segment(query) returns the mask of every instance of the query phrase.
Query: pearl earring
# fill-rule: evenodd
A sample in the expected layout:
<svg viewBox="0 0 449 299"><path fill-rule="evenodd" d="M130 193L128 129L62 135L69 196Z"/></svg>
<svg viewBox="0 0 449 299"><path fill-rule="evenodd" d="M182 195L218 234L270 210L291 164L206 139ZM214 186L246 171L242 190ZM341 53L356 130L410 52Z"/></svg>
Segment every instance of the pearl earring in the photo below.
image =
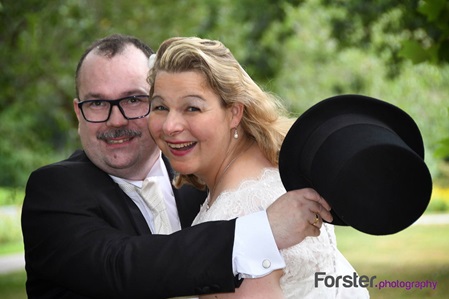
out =
<svg viewBox="0 0 449 299"><path fill-rule="evenodd" d="M239 135L238 134L237 128L235 128L234 134L233 138L234 136L234 139L238 139Z"/></svg>

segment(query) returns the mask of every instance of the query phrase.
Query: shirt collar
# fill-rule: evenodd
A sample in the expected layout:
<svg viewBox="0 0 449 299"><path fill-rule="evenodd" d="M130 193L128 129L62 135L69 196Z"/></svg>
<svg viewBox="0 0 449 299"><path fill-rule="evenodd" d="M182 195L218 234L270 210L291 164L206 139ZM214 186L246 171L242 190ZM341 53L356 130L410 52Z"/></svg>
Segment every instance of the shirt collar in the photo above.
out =
<svg viewBox="0 0 449 299"><path fill-rule="evenodd" d="M165 175L169 176L168 175L164 162L162 158L162 152L160 152L158 159L157 159L146 177L164 177ZM142 185L143 181L139 180L138 181L125 179L109 174L109 175L117 184L121 184L125 182L130 183L140 188L142 187Z"/></svg>

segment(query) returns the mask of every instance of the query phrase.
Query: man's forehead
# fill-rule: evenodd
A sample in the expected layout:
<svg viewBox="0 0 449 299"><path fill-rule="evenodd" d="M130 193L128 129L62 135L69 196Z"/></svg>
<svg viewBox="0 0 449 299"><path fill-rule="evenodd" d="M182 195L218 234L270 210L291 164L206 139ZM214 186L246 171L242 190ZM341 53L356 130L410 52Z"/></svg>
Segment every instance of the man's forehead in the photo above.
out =
<svg viewBox="0 0 449 299"><path fill-rule="evenodd" d="M79 79L79 95L81 99L92 98L99 98L110 99L139 94L148 94L150 88L146 79L148 72L147 68L134 65L125 60L115 63L111 60L105 61L106 58L102 58L97 56L97 58L93 57L91 61L86 61L86 65L80 70ZM143 64L144 62L139 61L135 63Z"/></svg>

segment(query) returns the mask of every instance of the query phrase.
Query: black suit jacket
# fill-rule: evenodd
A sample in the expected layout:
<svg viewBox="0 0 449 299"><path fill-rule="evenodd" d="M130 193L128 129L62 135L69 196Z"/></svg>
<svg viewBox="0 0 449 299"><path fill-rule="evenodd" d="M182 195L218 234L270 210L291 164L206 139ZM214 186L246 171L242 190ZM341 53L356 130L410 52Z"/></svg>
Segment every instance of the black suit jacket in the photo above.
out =
<svg viewBox="0 0 449 299"><path fill-rule="evenodd" d="M163 298L182 295L233 291L235 287L231 261L235 226L235 221L211 222L184 229L171 235L152 235L140 211L133 202L106 173L95 166L82 151L77 151L68 159L39 169L33 172L28 180L22 214L22 228L24 240L27 277L26 287L29 298ZM189 227L198 210L199 204L205 199L205 194L189 187L174 190L182 226Z"/></svg>

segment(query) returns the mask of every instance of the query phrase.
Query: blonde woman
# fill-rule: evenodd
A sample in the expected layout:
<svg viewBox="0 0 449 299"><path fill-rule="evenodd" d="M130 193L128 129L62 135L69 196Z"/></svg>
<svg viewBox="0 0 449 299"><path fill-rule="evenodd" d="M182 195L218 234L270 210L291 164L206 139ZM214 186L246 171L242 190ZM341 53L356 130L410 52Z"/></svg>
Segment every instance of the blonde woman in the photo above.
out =
<svg viewBox="0 0 449 299"><path fill-rule="evenodd" d="M191 37L187 38L172 38L162 43L155 58L150 59L151 68L149 76L151 105L149 120L149 129L154 139L179 175L175 178L175 185L191 184L199 188L208 188L208 196L194 222L196 224L207 221L230 219L267 208L275 199L286 192L282 184L278 169L278 154L285 135L293 122L277 98L261 89L247 74L222 42ZM352 274L356 272L338 250L332 225L323 224L319 237L308 237L301 243L282 252L287 266L283 271L279 270L261 278L246 278L235 293L205 295L200 298L342 298L346 295L351 298L367 298L369 293L363 288L347 289L314 285L315 272L324 272L328 275ZM310 220L310 225L317 224Z"/></svg>

